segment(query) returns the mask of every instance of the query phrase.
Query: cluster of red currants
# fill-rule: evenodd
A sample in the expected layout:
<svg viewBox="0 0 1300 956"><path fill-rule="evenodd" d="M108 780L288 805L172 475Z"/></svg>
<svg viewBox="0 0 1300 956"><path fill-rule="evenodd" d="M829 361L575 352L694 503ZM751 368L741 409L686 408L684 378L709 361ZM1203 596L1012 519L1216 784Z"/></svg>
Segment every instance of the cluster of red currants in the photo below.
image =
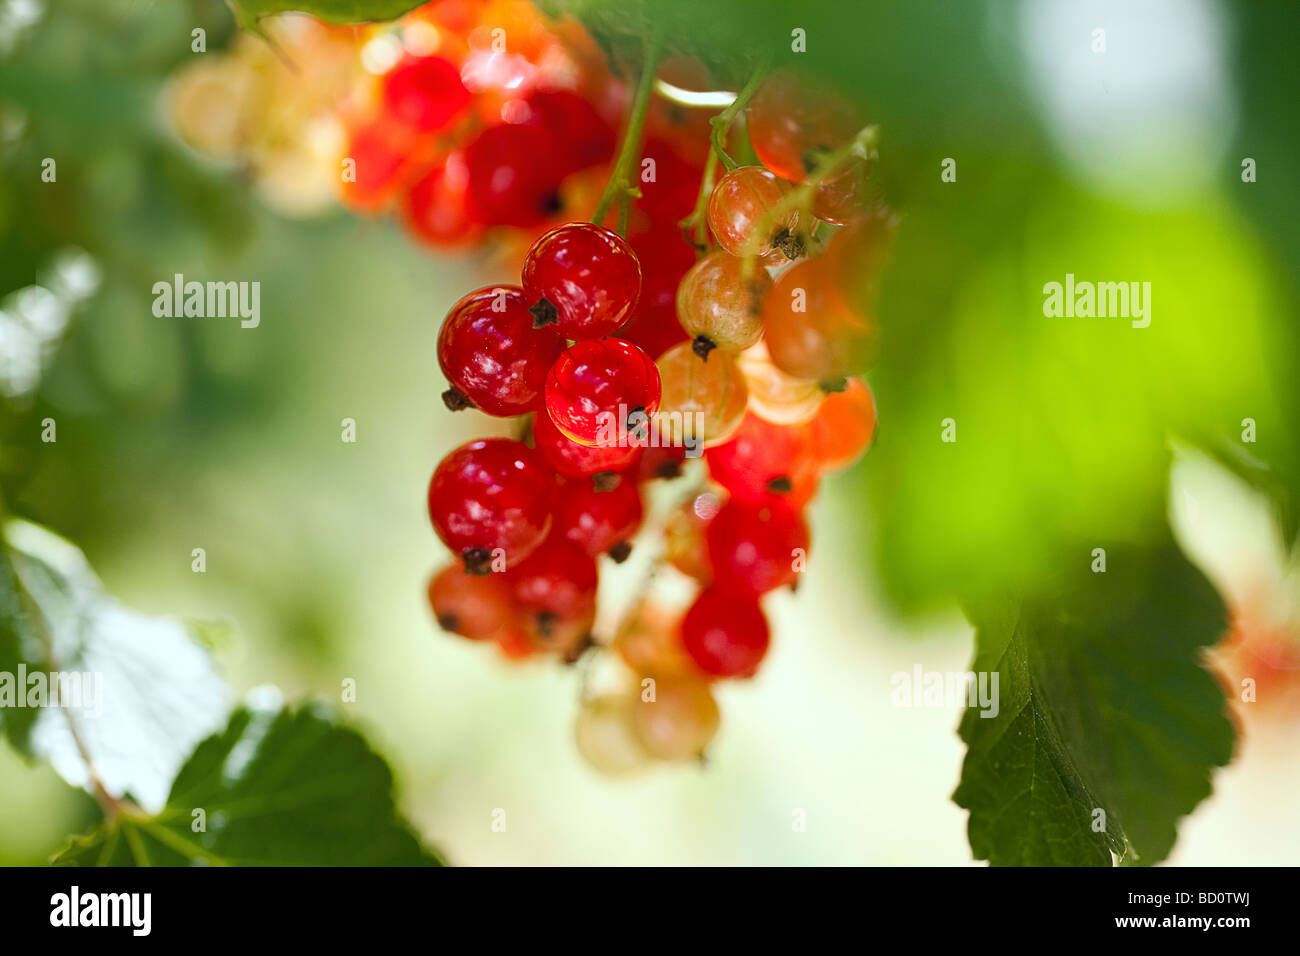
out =
<svg viewBox="0 0 1300 956"><path fill-rule="evenodd" d="M523 0L460 0L425 4L398 20L396 33L382 35L372 43L392 39L395 63L354 95L347 109L345 156L354 163L341 185L342 200L357 212L376 213L394 209L417 240L440 248L477 242L492 227L532 228L563 220L565 211L584 206L580 173L600 170L612 157L617 133L607 114L619 105L607 97L600 110L584 92L615 88L584 35L557 31Z"/></svg>
<svg viewBox="0 0 1300 956"><path fill-rule="evenodd" d="M654 759L676 761L700 758L719 726L713 681L755 676L771 640L762 602L770 592L796 587L811 541L805 511L824 473L848 466L865 452L875 432L873 395L856 374L872 362L877 331L863 307L888 238L889 222L865 197L870 154L860 129L843 129L841 114L806 99L792 76L777 72L759 86L746 115L749 140L760 163L738 165L718 149L727 171L715 184L711 152L698 165L678 154L671 180L642 178L628 240L601 225L574 221L543 234L526 253L519 285L482 288L452 306L438 336L438 359L449 386L442 399L453 410L472 408L500 417L531 415L523 440L492 438L464 444L439 462L428 488L428 508L436 532L458 559L431 577L428 597L440 626L468 638L495 642L510 658L550 652L572 662L593 646L612 645L635 680L623 691L587 698L578 722L579 749L599 769L622 773ZM593 638L602 555L622 563L646 518L643 494L650 484L678 477L701 452L708 472L657 527L663 560L697 583L695 597L680 617L640 597L605 643ZM654 124L641 156L669 147L654 142ZM682 231L704 238L692 245Z"/></svg>

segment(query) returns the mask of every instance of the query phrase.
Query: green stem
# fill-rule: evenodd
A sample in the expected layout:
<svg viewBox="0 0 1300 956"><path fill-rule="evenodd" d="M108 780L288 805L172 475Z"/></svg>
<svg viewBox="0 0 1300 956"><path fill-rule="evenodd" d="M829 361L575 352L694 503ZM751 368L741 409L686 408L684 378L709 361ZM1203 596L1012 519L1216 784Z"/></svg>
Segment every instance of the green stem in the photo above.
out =
<svg viewBox="0 0 1300 956"><path fill-rule="evenodd" d="M634 97L623 141L610 178L593 215L592 222L598 225L603 224L615 199L625 204L620 219L620 236L626 232L626 205L634 193L629 169L634 162L641 147L642 133L655 78L656 68L660 53L663 32L661 26L656 28L647 41L642 71Z"/></svg>
<svg viewBox="0 0 1300 956"><path fill-rule="evenodd" d="M711 140L713 151L728 172L737 168L739 164L725 150L725 139L731 125L739 114L744 110L761 83L767 77L770 67L765 63L755 69L746 83L729 106L711 119Z"/></svg>

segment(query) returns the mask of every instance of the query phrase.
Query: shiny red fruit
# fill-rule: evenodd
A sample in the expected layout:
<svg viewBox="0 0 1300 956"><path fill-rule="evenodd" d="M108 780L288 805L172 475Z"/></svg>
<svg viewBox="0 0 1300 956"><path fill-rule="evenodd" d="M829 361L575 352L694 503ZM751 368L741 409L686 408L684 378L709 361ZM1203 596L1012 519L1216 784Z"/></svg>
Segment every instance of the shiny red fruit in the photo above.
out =
<svg viewBox="0 0 1300 956"><path fill-rule="evenodd" d="M616 144L616 133L587 100L573 91L559 89L533 92L527 99L530 115L527 124L542 131L547 137L552 155L551 161L562 177L605 162L613 157Z"/></svg>
<svg viewBox="0 0 1300 956"><path fill-rule="evenodd" d="M756 598L714 586L703 589L681 621L681 641L686 651L701 672L711 677L730 678L746 678L754 675L767 651L770 640L768 624Z"/></svg>
<svg viewBox="0 0 1300 956"><path fill-rule="evenodd" d="M539 454L519 441L496 438L470 442L451 451L436 467L428 488L428 505L431 521L440 539L460 558L471 573L487 573L499 556L507 567L518 564L536 549L546 537L551 524L552 473Z"/></svg>
<svg viewBox="0 0 1300 956"><path fill-rule="evenodd" d="M422 132L432 132L443 128L469 105L472 96L462 83L459 71L453 63L441 57L408 57L398 64L383 78L382 99L386 113L396 121Z"/></svg>
<svg viewBox="0 0 1300 956"><path fill-rule="evenodd" d="M758 506L733 500L723 506L707 527L706 536L709 558L716 581L758 596L793 583L805 565L810 542L808 527L800 513L778 499Z"/></svg>
<svg viewBox="0 0 1300 956"><path fill-rule="evenodd" d="M438 361L454 392L443 395L449 407L464 407L465 401L493 416L512 416L527 412L541 405L547 373L564 348L564 340L552 327L535 328L523 291L510 285L484 288L466 295L450 309L438 333Z"/></svg>
<svg viewBox="0 0 1300 956"><path fill-rule="evenodd" d="M601 445L636 443L645 435L649 417L657 410L661 392L659 373L653 361L638 347L619 338L580 341L563 353L551 368L546 381L545 404L552 421L567 437L582 444Z"/></svg>
<svg viewBox="0 0 1300 956"><path fill-rule="evenodd" d="M706 450L705 455L711 476L737 499L761 504L774 499L783 500L792 507L800 508L814 496L818 482L818 463L809 431L803 426L773 424L748 411L732 441Z"/></svg>
<svg viewBox="0 0 1300 956"><path fill-rule="evenodd" d="M570 439L558 430L544 409L535 416L533 427L533 436L536 447L556 471L567 477L582 478L608 473L621 472L636 463L643 453L641 448L631 444L602 446L581 444Z"/></svg>
<svg viewBox="0 0 1300 956"><path fill-rule="evenodd" d="M640 492L634 482L624 480L609 490L598 490L590 481L567 482L557 493L553 534L563 537L593 557L608 552L617 561L625 560L630 549L630 541L640 528L644 514Z"/></svg>
<svg viewBox="0 0 1300 956"><path fill-rule="evenodd" d="M569 339L597 339L613 333L630 317L640 296L641 270L637 257L626 241L610 230L592 223L574 222L551 230L536 241L526 255L522 271L522 286L539 324L554 323L562 335Z"/></svg>

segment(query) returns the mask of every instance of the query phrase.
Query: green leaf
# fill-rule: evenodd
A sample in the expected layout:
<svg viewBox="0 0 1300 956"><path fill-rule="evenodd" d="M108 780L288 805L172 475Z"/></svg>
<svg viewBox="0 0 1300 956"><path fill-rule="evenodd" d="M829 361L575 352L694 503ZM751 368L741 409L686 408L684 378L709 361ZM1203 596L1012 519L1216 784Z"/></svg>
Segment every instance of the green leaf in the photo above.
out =
<svg viewBox="0 0 1300 956"><path fill-rule="evenodd" d="M22 671L40 670L39 655L17 584L16 572L7 550L0 541L0 674L16 675ZM31 728L40 712L36 709L0 705L0 727L12 746L20 752L30 756L29 740Z"/></svg>
<svg viewBox="0 0 1300 956"><path fill-rule="evenodd" d="M256 23L263 17L285 12L304 12L333 23L347 24L391 21L423 4L424 0L231 0L239 25L257 31Z"/></svg>
<svg viewBox="0 0 1300 956"><path fill-rule="evenodd" d="M175 773L197 743L221 727L229 712L230 693L208 654L178 619L143 615L107 595L79 548L35 524L13 519L4 526L0 547L12 576L0 566L0 609L21 608L21 626L27 633L23 654L28 678L46 683L48 706L15 708L9 718L19 746L46 760L69 783L92 790L96 780L112 798L128 796L152 811L161 808ZM65 689L57 707L52 699L56 684ZM93 776L85 764L87 754L95 768ZM12 641L0 636L0 646Z"/></svg>
<svg viewBox="0 0 1300 956"><path fill-rule="evenodd" d="M996 865L1110 865L1112 851L1126 863L1153 864L1165 858L1175 842L1177 821L1210 793L1210 771L1230 760L1234 737L1221 687L1197 662L1202 648L1218 639L1225 626L1225 609L1213 588L1171 543L1155 548L1108 548L1105 573L1093 573L1088 549L1081 549L1077 570L1061 578L1051 594L1018 602L984 602L967 610L977 630L974 672L998 673L999 710L991 719L971 708L960 723L960 734L969 747L954 801L970 811L968 830L974 856ZM1105 831L1093 831L1098 809L1105 812Z"/></svg>
<svg viewBox="0 0 1300 956"><path fill-rule="evenodd" d="M394 806L392 774L387 764L357 731L341 725L324 708L308 705L291 710L266 701L267 692L254 692L247 704L234 712L226 730L200 743L178 774L163 812L155 817L128 815L72 840L53 862L66 865L275 865L298 866L347 865L427 866L443 864L437 856L423 849ZM197 820L205 825L196 833Z"/></svg>

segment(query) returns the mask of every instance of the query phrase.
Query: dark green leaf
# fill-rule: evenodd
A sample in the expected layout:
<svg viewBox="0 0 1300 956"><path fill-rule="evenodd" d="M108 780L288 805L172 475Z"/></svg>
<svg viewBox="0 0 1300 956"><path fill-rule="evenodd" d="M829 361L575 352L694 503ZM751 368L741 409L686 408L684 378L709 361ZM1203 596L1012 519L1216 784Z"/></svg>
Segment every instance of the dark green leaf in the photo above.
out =
<svg viewBox="0 0 1300 956"><path fill-rule="evenodd" d="M423 849L394 806L392 772L361 734L340 724L321 707L282 708L251 703L236 710L225 731L202 742L178 774L165 810L155 818L128 817L74 840L56 858L55 863L75 865L293 865L415 866L442 865L437 856Z"/></svg>
<svg viewBox="0 0 1300 956"><path fill-rule="evenodd" d="M1210 772L1230 759L1234 740L1222 689L1197 660L1202 648L1218 639L1225 626L1225 609L1211 586L1171 543L1156 549L1109 548L1105 573L1093 573L1088 549L1081 549L1077 570L1062 578L1050 595L1016 604L984 602L967 610L978 631L973 671L999 674L999 712L990 719L971 708L959 728L969 748L954 801L970 811L969 836L974 855L997 865L1110 865L1112 851L1126 863L1151 864L1166 858L1176 838L1176 821L1210 793ZM1093 830L1099 808L1105 812L1103 832Z"/></svg>

